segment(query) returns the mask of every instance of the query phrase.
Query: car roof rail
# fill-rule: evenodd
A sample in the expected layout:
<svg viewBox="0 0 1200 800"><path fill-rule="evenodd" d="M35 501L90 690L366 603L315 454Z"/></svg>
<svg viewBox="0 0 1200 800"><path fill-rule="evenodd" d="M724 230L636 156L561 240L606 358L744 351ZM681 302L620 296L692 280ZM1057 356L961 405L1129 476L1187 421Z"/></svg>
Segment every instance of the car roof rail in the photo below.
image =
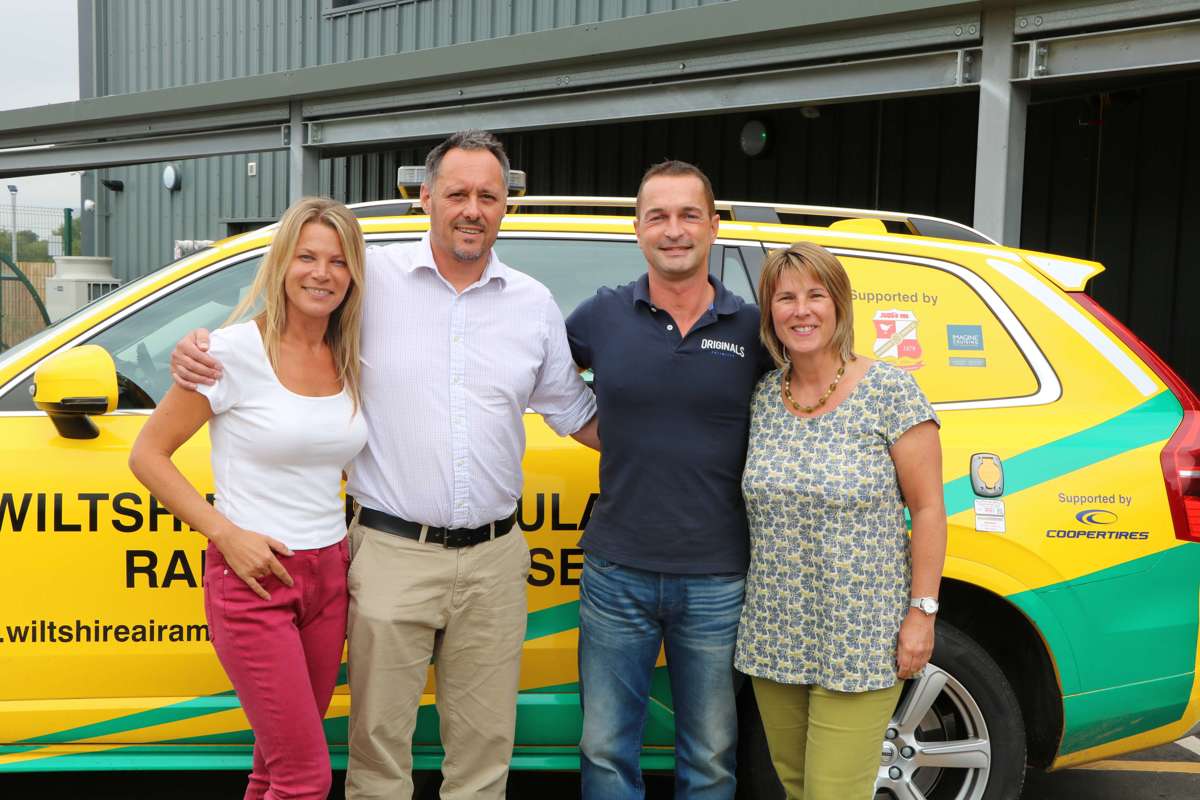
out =
<svg viewBox="0 0 1200 800"><path fill-rule="evenodd" d="M995 245L1000 244L974 228L952 220L925 215L857 208L718 200L715 204L717 210L728 212L734 221L780 224L782 215L816 216L843 219L859 218L898 222L904 225L910 234ZM590 208L635 208L637 198L602 196L540 196L528 195L521 197L509 197L509 206L577 207Z"/></svg>
<svg viewBox="0 0 1200 800"><path fill-rule="evenodd" d="M873 219L901 223L909 234L984 244L1000 244L974 228L952 220L925 215L857 208L740 201L716 201L716 210L727 212L734 221L774 224L782 224L781 215L824 217L838 219ZM613 208L635 209L636 197L593 196L525 195L508 197L508 207ZM383 216L400 216L415 212L420 213L420 206L413 200L385 200L353 204L349 206L358 217Z"/></svg>
<svg viewBox="0 0 1200 800"><path fill-rule="evenodd" d="M396 216L405 216L412 213L414 207L420 208L414 200L381 200L349 204L348 207L357 218Z"/></svg>

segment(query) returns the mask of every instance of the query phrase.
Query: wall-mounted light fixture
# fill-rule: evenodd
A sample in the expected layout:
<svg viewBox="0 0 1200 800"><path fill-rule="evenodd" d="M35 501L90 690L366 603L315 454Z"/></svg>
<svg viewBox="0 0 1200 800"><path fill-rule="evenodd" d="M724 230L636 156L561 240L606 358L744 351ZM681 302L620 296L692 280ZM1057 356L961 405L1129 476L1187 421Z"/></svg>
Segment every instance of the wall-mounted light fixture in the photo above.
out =
<svg viewBox="0 0 1200 800"><path fill-rule="evenodd" d="M181 187L182 178L180 169L176 166L172 164L167 164L162 171L162 181L164 188L172 192L178 191Z"/></svg>
<svg viewBox="0 0 1200 800"><path fill-rule="evenodd" d="M769 132L765 123L756 119L751 119L744 124L739 135L739 146L745 155L752 158L762 155L767 150L769 143Z"/></svg>
<svg viewBox="0 0 1200 800"><path fill-rule="evenodd" d="M117 179L101 179L100 182L104 187L114 192L122 192L124 189L124 181Z"/></svg>

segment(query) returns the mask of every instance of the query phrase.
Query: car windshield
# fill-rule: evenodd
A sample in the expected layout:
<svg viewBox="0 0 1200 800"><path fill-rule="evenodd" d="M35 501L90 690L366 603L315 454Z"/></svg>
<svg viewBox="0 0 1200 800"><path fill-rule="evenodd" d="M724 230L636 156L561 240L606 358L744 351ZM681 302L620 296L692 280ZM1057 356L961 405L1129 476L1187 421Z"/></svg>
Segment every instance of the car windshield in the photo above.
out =
<svg viewBox="0 0 1200 800"><path fill-rule="evenodd" d="M0 353L0 367L8 361L17 359L23 354L37 347L40 343L56 334L60 328L82 314L103 306L123 306L126 298L137 293L146 283L154 279L162 270L202 256L211 248L207 248L165 265L85 304L61 319L54 322L38 333L34 334L6 350Z"/></svg>

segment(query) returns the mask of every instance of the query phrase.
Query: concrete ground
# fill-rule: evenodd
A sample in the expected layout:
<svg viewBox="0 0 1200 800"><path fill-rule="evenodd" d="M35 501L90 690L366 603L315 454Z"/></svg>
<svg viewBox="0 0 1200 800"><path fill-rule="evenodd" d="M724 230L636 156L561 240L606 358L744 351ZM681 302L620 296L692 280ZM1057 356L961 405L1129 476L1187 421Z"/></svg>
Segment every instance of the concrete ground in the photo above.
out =
<svg viewBox="0 0 1200 800"><path fill-rule="evenodd" d="M1031 771L1027 774L1023 800L1194 800L1200 796L1200 738L1190 737L1180 742L1079 768L1049 774ZM172 772L129 775L87 773L77 774L0 775L0 798L39 797L79 800L193 800L240 797L244 784L244 776L227 773L185 773ZM578 797L578 775L551 773L514 773L510 781L508 796L514 800L570 800ZM652 775L647 778L647 800L670 800L672 783L670 775ZM439 775L422 772L417 779L419 800L435 800ZM336 785L330 800L343 800L340 785ZM335 773L335 784L340 783L343 773Z"/></svg>

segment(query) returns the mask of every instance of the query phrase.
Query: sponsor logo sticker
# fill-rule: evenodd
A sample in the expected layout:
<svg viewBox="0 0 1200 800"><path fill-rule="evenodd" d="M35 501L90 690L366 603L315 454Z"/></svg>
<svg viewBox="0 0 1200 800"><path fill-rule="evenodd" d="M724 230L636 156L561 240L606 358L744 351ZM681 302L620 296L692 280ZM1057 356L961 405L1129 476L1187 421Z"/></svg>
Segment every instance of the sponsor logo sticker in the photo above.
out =
<svg viewBox="0 0 1200 800"><path fill-rule="evenodd" d="M984 350L982 325L947 324L947 332L948 350Z"/></svg>
<svg viewBox="0 0 1200 800"><path fill-rule="evenodd" d="M915 371L923 366L922 351L917 332L918 320L914 312L906 310L880 310L875 313L873 319L876 335L873 350L874 357L887 361L908 371Z"/></svg>
<svg viewBox="0 0 1200 800"><path fill-rule="evenodd" d="M1119 519L1115 513L1104 509L1087 509L1077 513L1075 516L1076 520L1085 525L1111 525Z"/></svg>
<svg viewBox="0 0 1200 800"><path fill-rule="evenodd" d="M978 357L967 357L949 356L949 365L952 367L986 367L986 359Z"/></svg>

